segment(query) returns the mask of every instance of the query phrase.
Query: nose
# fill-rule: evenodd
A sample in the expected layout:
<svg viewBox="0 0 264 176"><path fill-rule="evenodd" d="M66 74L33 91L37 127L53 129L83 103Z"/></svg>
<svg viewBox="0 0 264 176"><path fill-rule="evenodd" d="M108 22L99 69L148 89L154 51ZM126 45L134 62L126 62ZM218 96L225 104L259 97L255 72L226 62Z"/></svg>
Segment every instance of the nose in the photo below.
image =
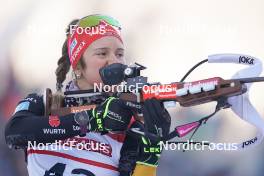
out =
<svg viewBox="0 0 264 176"><path fill-rule="evenodd" d="M117 58L118 57L114 54L111 54L108 59L107 64L109 65L115 63L121 63L121 60Z"/></svg>

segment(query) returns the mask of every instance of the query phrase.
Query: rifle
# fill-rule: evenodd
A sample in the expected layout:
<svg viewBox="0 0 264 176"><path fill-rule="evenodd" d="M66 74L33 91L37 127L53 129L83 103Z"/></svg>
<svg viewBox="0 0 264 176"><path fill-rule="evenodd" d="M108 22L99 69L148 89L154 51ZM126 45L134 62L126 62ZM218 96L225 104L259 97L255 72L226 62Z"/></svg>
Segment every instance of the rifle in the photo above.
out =
<svg viewBox="0 0 264 176"><path fill-rule="evenodd" d="M125 81L126 89L120 92L114 94L111 92L102 92L87 90L70 91L64 92L64 97L73 97L79 100L87 99L99 95L115 96L127 102L127 105L135 106L135 103L142 104L147 98L155 98L163 102L165 106L171 106L178 102L180 106L187 107L198 105L214 101L218 102L217 103L214 113L211 114L197 121L176 127L174 131L169 134L169 135L158 139L165 141L169 140L175 137L182 137L195 129L194 134L201 125L207 122L208 119L214 115L221 109L229 108L232 106L228 100L231 97L237 97L248 92L249 83L260 82L264 82L264 77L252 77L228 79L226 80L220 77L216 77L189 82L184 82L185 78L198 66L206 62L215 62L224 61L237 63L251 66L255 63L258 67L259 60L250 56L233 54L227 55L212 55L200 62L190 69L187 73L179 82L174 82L169 84L151 83L153 84L147 82L147 77L140 76L141 71L147 68L137 63L132 66L128 66L117 63L101 68L99 72L105 85L115 85ZM57 109L50 109L50 104L52 96L51 90L47 89L46 94L46 113L54 115L63 115L93 108L96 106L95 104L83 105L76 107L65 107ZM130 129L134 132L143 133L134 129ZM129 87L133 87L135 89L129 89ZM152 136L153 138L157 138L157 136Z"/></svg>

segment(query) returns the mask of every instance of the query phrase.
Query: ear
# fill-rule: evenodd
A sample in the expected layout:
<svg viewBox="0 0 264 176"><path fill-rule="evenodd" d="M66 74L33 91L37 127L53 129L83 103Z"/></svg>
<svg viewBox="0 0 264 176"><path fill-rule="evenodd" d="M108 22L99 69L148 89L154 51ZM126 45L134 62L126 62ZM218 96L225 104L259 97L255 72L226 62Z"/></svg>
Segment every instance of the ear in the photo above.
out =
<svg viewBox="0 0 264 176"><path fill-rule="evenodd" d="M79 62L74 70L74 74L77 75L81 75L82 73L81 63L80 65Z"/></svg>
<svg viewBox="0 0 264 176"><path fill-rule="evenodd" d="M81 75L82 73L82 71L80 70L76 70L78 69L74 70L74 74L77 75Z"/></svg>

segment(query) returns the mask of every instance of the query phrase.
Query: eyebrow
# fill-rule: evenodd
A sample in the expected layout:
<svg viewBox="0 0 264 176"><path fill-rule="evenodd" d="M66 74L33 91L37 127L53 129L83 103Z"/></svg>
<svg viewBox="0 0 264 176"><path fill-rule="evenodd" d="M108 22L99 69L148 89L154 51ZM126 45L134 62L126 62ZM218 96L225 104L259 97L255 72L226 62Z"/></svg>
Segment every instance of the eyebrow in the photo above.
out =
<svg viewBox="0 0 264 176"><path fill-rule="evenodd" d="M102 48L98 48L94 49L95 51L100 50L105 50L110 49L108 47L104 47ZM121 50L124 51L124 48L117 48L117 50Z"/></svg>

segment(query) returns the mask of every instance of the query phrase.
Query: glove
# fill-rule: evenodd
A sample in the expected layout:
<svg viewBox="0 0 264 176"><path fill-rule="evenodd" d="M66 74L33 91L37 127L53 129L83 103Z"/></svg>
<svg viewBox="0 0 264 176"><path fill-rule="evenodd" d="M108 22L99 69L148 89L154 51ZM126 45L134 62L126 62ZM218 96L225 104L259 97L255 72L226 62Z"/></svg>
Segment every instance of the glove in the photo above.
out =
<svg viewBox="0 0 264 176"><path fill-rule="evenodd" d="M158 165L158 161L161 152L159 143L161 138L164 136L168 135L170 129L171 119L170 115L161 103L161 102L156 99L152 98L154 99L147 99L144 103L142 111L143 112L144 120L144 128L145 136L142 136L140 142L139 153L137 163L155 167Z"/></svg>
<svg viewBox="0 0 264 176"><path fill-rule="evenodd" d="M139 142L138 152L136 164L140 164L153 167L157 167L158 165L158 161L160 157L161 150L160 149L159 143L154 142L148 139L149 138L142 137L140 141Z"/></svg>
<svg viewBox="0 0 264 176"><path fill-rule="evenodd" d="M120 157L118 169L120 176L131 176L132 172L134 176L139 176L146 175L150 176L155 175L157 163L158 163L159 155L160 152L156 153L157 154L146 152L148 149L149 151L149 141L148 140L146 144L144 140L142 140L142 136L137 135L128 131L125 138L123 145L120 152ZM142 123L138 121L135 121L131 126L131 128L140 128L141 131L144 128ZM144 151L144 147L147 147L145 153ZM151 151L154 149L150 149Z"/></svg>
<svg viewBox="0 0 264 176"><path fill-rule="evenodd" d="M81 130L81 134L86 134L86 132L91 131L101 132L104 133L110 131L125 131L133 115L133 111L132 111L131 107L127 106L126 102L120 99L114 97L110 97L104 101L103 104L91 110L79 112L75 114L75 120L80 126Z"/></svg>
<svg viewBox="0 0 264 176"><path fill-rule="evenodd" d="M149 138L154 141L158 142L159 138L160 138L167 135L169 133L171 122L171 118L169 114L161 102L154 98L150 99L147 99L144 103L142 111L143 112L144 120L145 132L145 136Z"/></svg>
<svg viewBox="0 0 264 176"><path fill-rule="evenodd" d="M157 166L161 151L160 152L159 139L164 135L168 135L170 127L171 119L169 114L159 101L155 99L148 99L143 103L142 109L145 125L138 121L134 122L131 127L131 130L127 131L127 134L123 145L121 150L121 154L119 164L119 171L121 176L131 175L132 172L134 172L133 176L140 175L155 175Z"/></svg>

